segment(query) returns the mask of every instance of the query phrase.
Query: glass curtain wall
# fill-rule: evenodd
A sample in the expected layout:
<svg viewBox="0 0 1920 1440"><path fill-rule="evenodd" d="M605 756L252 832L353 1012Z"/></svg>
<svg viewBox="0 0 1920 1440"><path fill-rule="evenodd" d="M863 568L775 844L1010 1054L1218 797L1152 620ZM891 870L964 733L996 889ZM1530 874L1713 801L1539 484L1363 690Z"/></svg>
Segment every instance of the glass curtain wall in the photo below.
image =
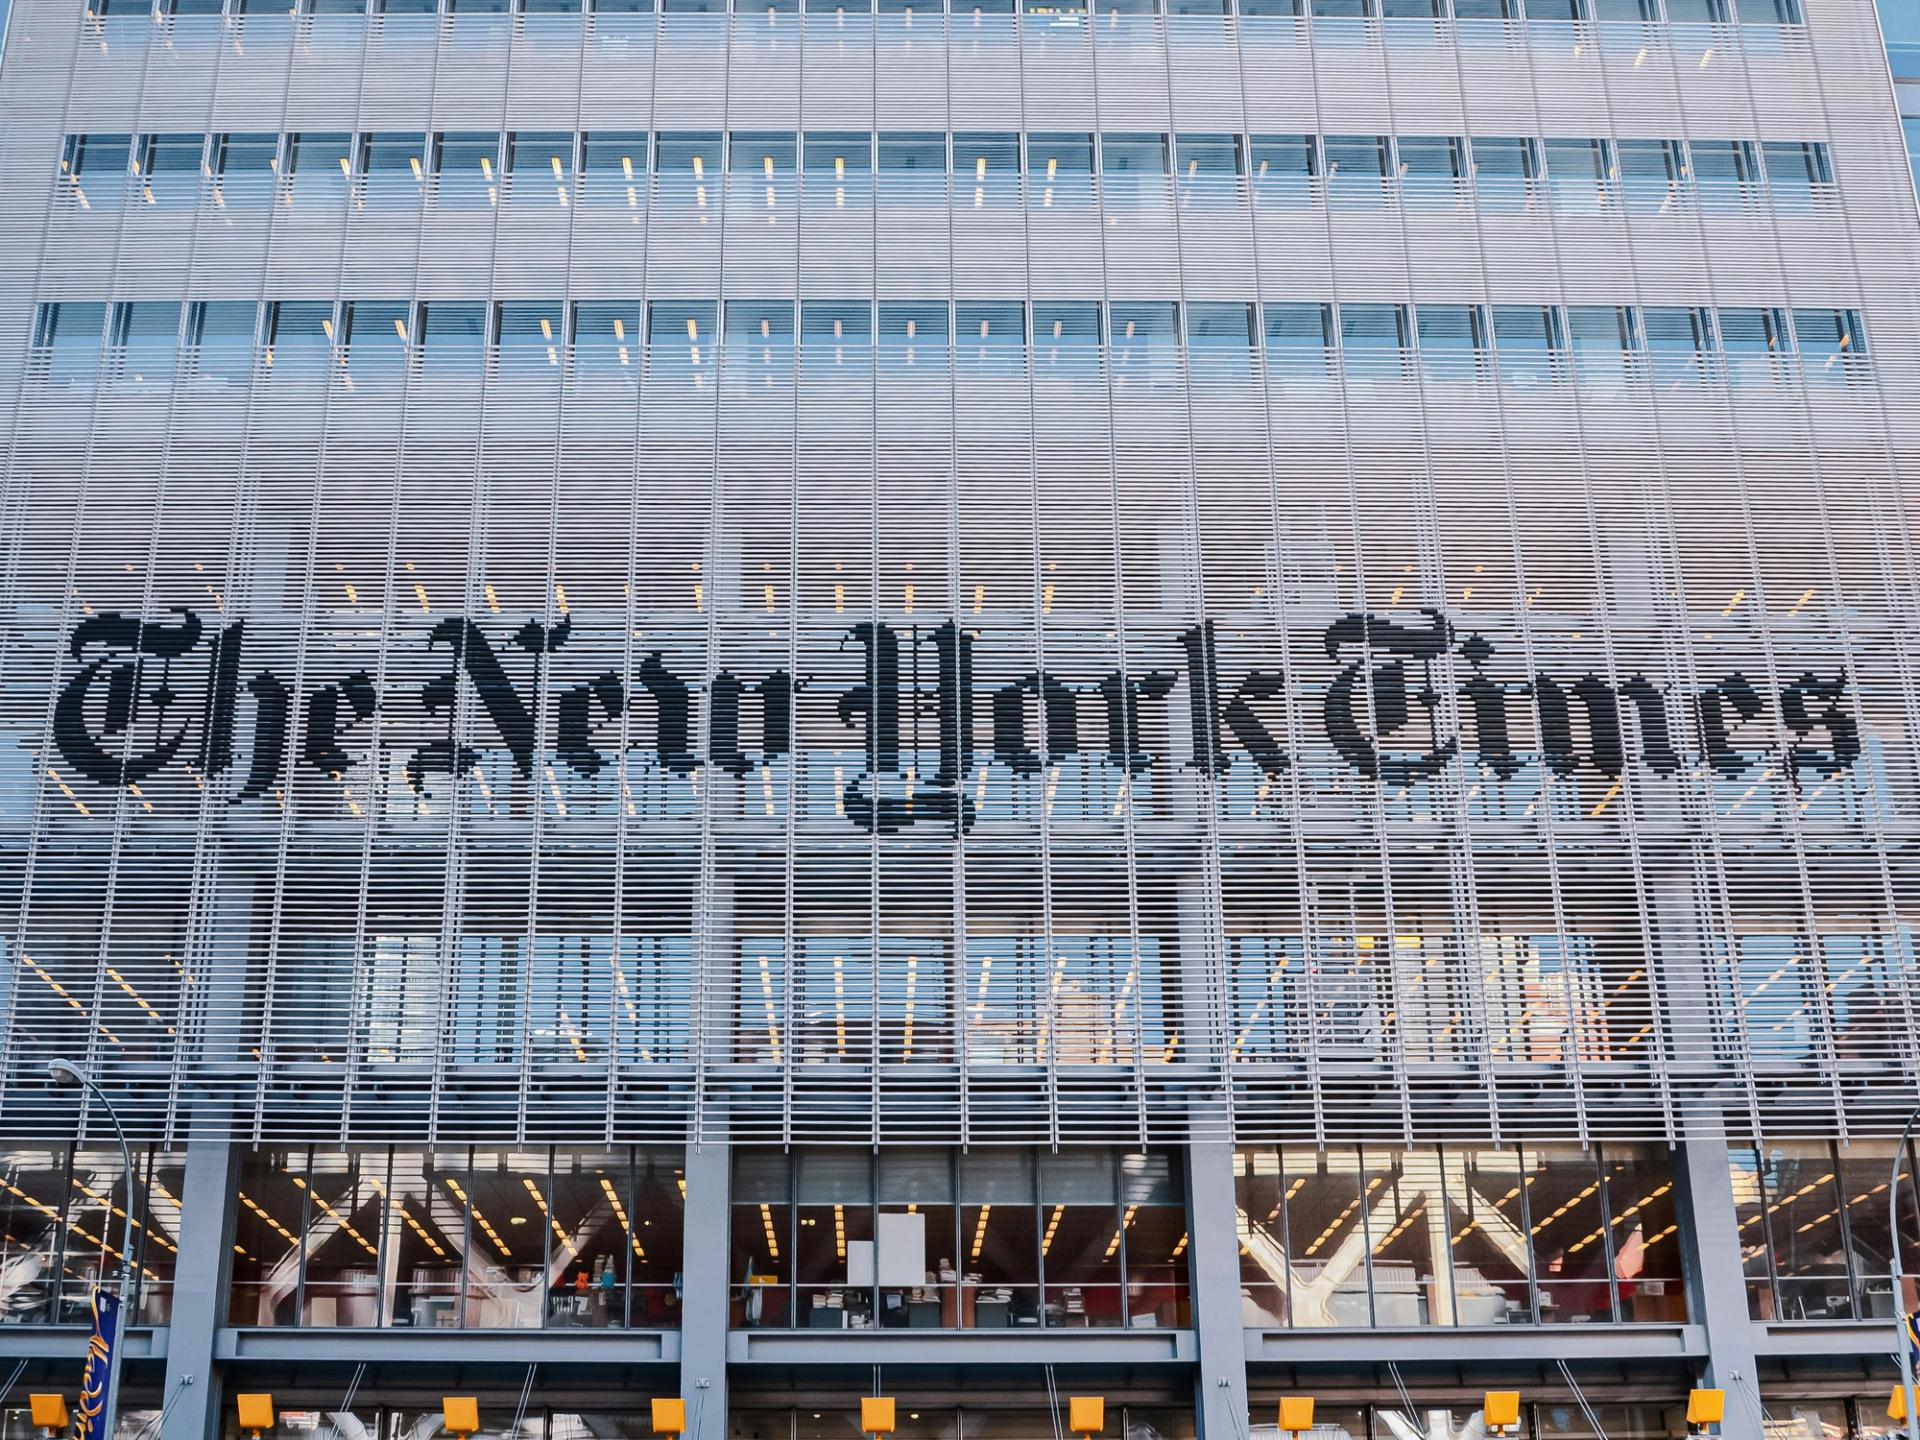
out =
<svg viewBox="0 0 1920 1440"><path fill-rule="evenodd" d="M258 1150L243 1159L238 1186L229 1323L244 1326L471 1328L484 1329L678 1327L684 1198L683 1154L676 1149L535 1149L515 1151L462 1146L435 1150Z"/></svg>
<svg viewBox="0 0 1920 1440"><path fill-rule="evenodd" d="M1052 1152L906 1150L742 1152L735 1157L731 1227L731 1324L748 1328L1154 1328L1188 1324L1187 1234L1182 1173L1176 1156L1093 1149Z"/></svg>
<svg viewBox="0 0 1920 1440"><path fill-rule="evenodd" d="M103 1149L48 1145L0 1149L0 1324L91 1324L90 1293L100 1283L112 1284L120 1265L127 1193L123 1157L117 1146ZM133 1268L136 1296L130 1310L136 1325L168 1324L180 1222L184 1156L150 1147L134 1149Z"/></svg>
<svg viewBox="0 0 1920 1440"><path fill-rule="evenodd" d="M1278 1328L1463 1326L1628 1322L1681 1323L1687 1317L1669 1153L1657 1146L1608 1145L1582 1151L1573 1147L1245 1148L1235 1158L1244 1311L1250 1326Z"/></svg>
<svg viewBox="0 0 1920 1440"><path fill-rule="evenodd" d="M1730 1162L1751 1316L1760 1321L1885 1320L1920 1305L1920 1220L1916 1219L1913 1154L1909 1149L1898 1169L1903 1300L1896 1306L1891 1283L1890 1200L1895 1182L1893 1143L1779 1142L1758 1150L1733 1151Z"/></svg>

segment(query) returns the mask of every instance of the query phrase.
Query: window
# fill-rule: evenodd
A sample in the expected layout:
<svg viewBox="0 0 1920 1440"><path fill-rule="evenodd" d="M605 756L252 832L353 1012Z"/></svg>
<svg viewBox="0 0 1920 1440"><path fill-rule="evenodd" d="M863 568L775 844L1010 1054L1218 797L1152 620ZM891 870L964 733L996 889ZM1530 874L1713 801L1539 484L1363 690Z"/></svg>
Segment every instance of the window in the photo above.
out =
<svg viewBox="0 0 1920 1440"><path fill-rule="evenodd" d="M640 333L640 318L638 302L602 300L574 302L569 333L577 372L586 375L617 374L630 381L637 378L637 346ZM682 355L694 366L709 362L713 338L713 305L696 302L676 307L665 302L655 302L652 319L663 331L679 319L680 345L669 345L664 334L654 355L656 362L664 358L670 371Z"/></svg>
<svg viewBox="0 0 1920 1440"><path fill-rule="evenodd" d="M1109 348L1116 383L1123 385L1130 380L1170 378L1176 366L1178 345L1178 306L1174 303L1115 302L1110 308Z"/></svg>
<svg viewBox="0 0 1920 1440"><path fill-rule="evenodd" d="M498 202L498 178L495 167L499 160L500 136L492 133L471 132L467 133L442 133L433 137L433 169L436 203L445 209L476 209L494 207Z"/></svg>
<svg viewBox="0 0 1920 1440"><path fill-rule="evenodd" d="M895 302L882 302L878 312L879 356L883 368L898 374L929 374L933 379L944 375L947 366L948 312L946 305L936 302Z"/></svg>
<svg viewBox="0 0 1920 1440"><path fill-rule="evenodd" d="M130 135L73 135L66 138L60 167L64 191L83 209L97 204L114 205L119 203L127 181L133 141Z"/></svg>
<svg viewBox="0 0 1920 1440"><path fill-rule="evenodd" d="M592 208L641 210L647 193L648 137L644 132L615 132L591 131L580 136L580 192L583 203ZM670 143L679 166L675 173L676 182L695 181L697 196L689 191L685 198L699 202L691 208L703 211L707 208L707 178L710 171L717 178L719 161L718 137L669 137L661 136L663 165ZM544 162L559 201L566 171L571 169L571 143L567 137L541 135L527 137L525 149ZM520 166L522 151L516 149L514 163Z"/></svg>
<svg viewBox="0 0 1920 1440"><path fill-rule="evenodd" d="M1729 378L1736 383L1764 383L1778 378L1778 364L1790 347L1785 310L1769 307L1722 307L1718 313L1720 335L1727 362Z"/></svg>
<svg viewBox="0 0 1920 1440"><path fill-rule="evenodd" d="M656 136L655 158L661 202L675 207L675 213L683 215L704 215L717 203L722 161L722 145L719 133L667 133ZM644 170L638 160L622 155L616 165L624 173L627 169ZM583 146L583 165L595 163L592 153ZM583 183L590 188L594 182L591 173L583 172ZM629 193L621 197L628 204L637 203ZM639 137L641 155L644 155L644 137Z"/></svg>
<svg viewBox="0 0 1920 1440"><path fill-rule="evenodd" d="M677 376L691 378L697 385L713 364L713 349L717 339L714 303L706 301L654 301L649 303L647 338L650 371L658 377ZM576 330L576 345L584 348L585 342Z"/></svg>
<svg viewBox="0 0 1920 1440"><path fill-rule="evenodd" d="M502 374L558 372L561 365L561 350L565 340L564 319L560 303L547 301L510 301L498 303L495 307L493 335Z"/></svg>
<svg viewBox="0 0 1920 1440"><path fill-rule="evenodd" d="M251 301L197 301L188 305L187 340L190 363L196 375L209 379L232 380L245 378L250 372L255 335L256 307Z"/></svg>
<svg viewBox="0 0 1920 1440"><path fill-rule="evenodd" d="M1184 134L1176 138L1178 182L1183 203L1231 203L1239 197L1238 182L1245 172L1241 138L1237 135L1213 134Z"/></svg>
<svg viewBox="0 0 1920 1440"><path fill-rule="evenodd" d="M1169 154L1168 136L1153 134L1115 134L1102 137L1101 151L1102 199L1109 208L1144 210L1159 208L1165 204Z"/></svg>
<svg viewBox="0 0 1920 1440"><path fill-rule="evenodd" d="M363 134L358 141L358 178L360 182L362 203L384 208L415 204L423 194L425 173L423 167L424 141L420 135L400 133Z"/></svg>
<svg viewBox="0 0 1920 1440"><path fill-rule="evenodd" d="M1786 142L1768 141L1761 146L1766 172L1769 193L1776 208L1789 212L1810 209L1816 195L1822 188L1831 186L1833 178L1827 146L1819 142Z"/></svg>
<svg viewBox="0 0 1920 1440"><path fill-rule="evenodd" d="M322 208L341 205L346 199L352 166L352 136L342 133L295 132L286 138L286 158L288 177L287 203L291 206Z"/></svg>
<svg viewBox="0 0 1920 1440"><path fill-rule="evenodd" d="M1678 184L1686 168L1678 141L1666 139L1623 139L1616 143L1617 163L1622 189L1629 207L1644 209L1662 209L1676 197Z"/></svg>
<svg viewBox="0 0 1920 1440"><path fill-rule="evenodd" d="M1627 380L1626 357L1638 349L1634 312L1630 308L1615 306L1572 306L1567 309L1567 332L1576 381L1585 385L1617 388Z"/></svg>
<svg viewBox="0 0 1920 1440"><path fill-rule="evenodd" d="M1558 312L1554 307L1492 306L1493 330L1501 379L1507 383L1528 386L1548 383L1552 378L1555 352L1563 346Z"/></svg>
<svg viewBox="0 0 1920 1440"><path fill-rule="evenodd" d="M1537 143L1529 137L1474 137L1471 142L1472 171L1480 201L1483 206L1507 208L1530 203L1532 184L1540 175L1540 163Z"/></svg>
<svg viewBox="0 0 1920 1440"><path fill-rule="evenodd" d="M1342 353L1349 374L1377 378L1395 377L1401 373L1405 353L1409 347L1409 326L1406 306L1392 304L1342 303L1338 308Z"/></svg>
<svg viewBox="0 0 1920 1440"><path fill-rule="evenodd" d="M137 386L164 385L172 378L181 318L181 304L171 301L118 302L112 308L108 331L108 343L112 347L119 381Z"/></svg>
<svg viewBox="0 0 1920 1440"><path fill-rule="evenodd" d="M107 306L96 302L50 302L39 305L35 319L34 348L49 380L72 383L92 381L97 375Z"/></svg>
<svg viewBox="0 0 1920 1440"><path fill-rule="evenodd" d="M1486 324L1483 309L1474 305L1450 305L1423 303L1417 307L1417 332L1423 373L1435 379L1469 379L1477 376L1479 352L1486 349Z"/></svg>
<svg viewBox="0 0 1920 1440"><path fill-rule="evenodd" d="M1021 192L1019 135L1015 134L956 133L953 138L953 203L958 208L982 209L990 205L1009 206L1016 203Z"/></svg>
<svg viewBox="0 0 1920 1440"><path fill-rule="evenodd" d="M249 209L264 209L271 201L274 191L279 142L276 135L264 133L225 133L212 136L209 151L210 167L214 177L213 199L216 206Z"/></svg>
<svg viewBox="0 0 1920 1440"><path fill-rule="evenodd" d="M1384 195L1384 182L1389 172L1389 139L1385 136L1330 135L1323 138L1323 146L1329 199L1350 203L1369 203L1381 200Z"/></svg>
<svg viewBox="0 0 1920 1440"><path fill-rule="evenodd" d="M505 138L504 159L507 182L506 196L512 204L527 207L565 208L569 202L574 173L574 136L570 132L525 131L508 133ZM622 175L618 183L628 183ZM634 209L638 204L637 194L634 198Z"/></svg>
<svg viewBox="0 0 1920 1440"><path fill-rule="evenodd" d="M791 376L794 357L794 303L790 300L727 300L725 307L727 372L735 383L769 384L786 382Z"/></svg>
<svg viewBox="0 0 1920 1440"><path fill-rule="evenodd" d="M1092 202L1093 136L1077 134L1036 134L1027 136L1028 204L1040 208L1086 208Z"/></svg>
<svg viewBox="0 0 1920 1440"><path fill-rule="evenodd" d="M1020 301L962 301L955 304L955 357L957 370L964 376L1010 378L1025 374L1025 308Z"/></svg>
<svg viewBox="0 0 1920 1440"><path fill-rule="evenodd" d="M1845 379L1847 372L1846 360L1865 357L1866 350L1861 317L1858 311L1796 308L1793 312L1793 323L1804 373L1808 379Z"/></svg>
<svg viewBox="0 0 1920 1440"><path fill-rule="evenodd" d="M890 201L903 204L934 205L941 204L946 195L947 157L946 136L936 133L882 134L878 147L878 164L883 195Z"/></svg>
<svg viewBox="0 0 1920 1440"><path fill-rule="evenodd" d="M419 308L419 337L424 372L428 374L461 374L478 375L484 367L486 305L477 301L436 301L422 302Z"/></svg>
<svg viewBox="0 0 1920 1440"><path fill-rule="evenodd" d="M1597 208L1604 197L1606 184L1612 171L1607 142L1601 139L1547 139L1544 143L1548 178L1552 191L1553 203L1560 208L1577 211L1589 211Z"/></svg>
<svg viewBox="0 0 1920 1440"><path fill-rule="evenodd" d="M374 375L396 376L404 369L409 345L414 342L412 304L406 301L360 300L343 302L341 337L346 365L355 378Z"/></svg>
<svg viewBox="0 0 1920 1440"><path fill-rule="evenodd" d="M161 208L188 208L195 204L203 171L205 136L169 133L142 135L136 148L133 170L143 203Z"/></svg>
<svg viewBox="0 0 1920 1440"><path fill-rule="evenodd" d="M1190 303L1186 308L1186 336L1190 369L1196 378L1245 379L1252 374L1252 360L1257 349L1255 306L1243 302L1203 302Z"/></svg>
<svg viewBox="0 0 1920 1440"><path fill-rule="evenodd" d="M438 1150L254 1151L241 1160L229 1318L234 1325L510 1329L676 1326L679 1312L672 1276L679 1266L684 1226L680 1151L642 1149L513 1151L452 1146Z"/></svg>
<svg viewBox="0 0 1920 1440"><path fill-rule="evenodd" d="M1033 308L1034 369L1037 376L1056 379L1088 378L1098 373L1101 336L1100 307L1097 302L1055 302L1036 301Z"/></svg>
<svg viewBox="0 0 1920 1440"><path fill-rule="evenodd" d="M1330 360L1335 347L1332 306L1323 304L1266 304L1263 314L1266 359L1269 375L1279 379L1322 380L1328 377Z"/></svg>
<svg viewBox="0 0 1920 1440"><path fill-rule="evenodd" d="M1313 179L1321 173L1317 136L1301 135L1256 135L1251 138L1250 154L1255 204L1300 205L1307 203Z"/></svg>
<svg viewBox="0 0 1920 1440"><path fill-rule="evenodd" d="M1697 382L1705 378L1716 343L1711 313L1703 307L1647 307L1643 313L1644 331L1653 378L1657 382Z"/></svg>
<svg viewBox="0 0 1920 1440"><path fill-rule="evenodd" d="M1452 203L1457 197L1458 183L1467 173L1465 143L1460 137L1430 136L1426 137L1401 137L1397 143L1398 167L1403 193L1411 203L1429 202Z"/></svg>
<svg viewBox="0 0 1920 1440"><path fill-rule="evenodd" d="M263 334L265 363L277 372L299 372L320 369L328 358L335 339L333 302L282 300L268 303Z"/></svg>
<svg viewBox="0 0 1920 1440"><path fill-rule="evenodd" d="M1692 174L1699 203L1707 209L1736 209L1748 202L1759 175L1758 159L1753 142L1741 140L1696 140L1690 143Z"/></svg>
<svg viewBox="0 0 1920 1440"><path fill-rule="evenodd" d="M802 350L805 375L812 379L867 380L872 362L872 309L867 301L806 300L802 304Z"/></svg>
<svg viewBox="0 0 1920 1440"><path fill-rule="evenodd" d="M781 133L730 132L729 137L730 182L729 203L740 208L739 213L753 212L760 222L777 221L783 211L791 209L798 149L793 135Z"/></svg>
<svg viewBox="0 0 1920 1440"><path fill-rule="evenodd" d="M1920 16L1911 4L1903 4L1898 0L1883 0L1877 7L1884 40L1894 74L1902 80L1920 77Z"/></svg>
<svg viewBox="0 0 1920 1440"><path fill-rule="evenodd" d="M858 208L872 204L873 139L867 132L810 134L805 137L805 196L810 207L843 210L850 206Z"/></svg>

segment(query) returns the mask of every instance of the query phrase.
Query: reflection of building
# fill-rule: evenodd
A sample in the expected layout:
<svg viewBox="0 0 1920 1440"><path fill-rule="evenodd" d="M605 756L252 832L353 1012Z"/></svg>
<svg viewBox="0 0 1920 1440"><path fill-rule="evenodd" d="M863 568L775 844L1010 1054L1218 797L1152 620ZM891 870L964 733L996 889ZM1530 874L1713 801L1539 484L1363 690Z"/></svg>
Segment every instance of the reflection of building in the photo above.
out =
<svg viewBox="0 0 1920 1440"><path fill-rule="evenodd" d="M181 0L19 0L0 72L0 368L9 402L0 501L0 1354L42 1390L64 1375L119 1218L119 1163L41 1064L66 1055L97 1073L141 1147L129 1402L171 1440L234 1430L230 1396L263 1389L315 1440L432 1440L437 1395L471 1389L502 1439L639 1440L645 1396L686 1395L697 1440L833 1440L877 1374L915 1440L1040 1440L1049 1393L1100 1392L1129 1440L1243 1440L1294 1389L1320 1399L1324 1438L1457 1434L1484 1388L1521 1389L1531 1436L1669 1436L1692 1383L1727 1384L1741 1435L1869 1434L1892 1318L1889 1144L1914 1097L1920 591L1911 545L1920 238L1870 0ZM1884 36L1901 84L1917 38L1891 4Z"/></svg>

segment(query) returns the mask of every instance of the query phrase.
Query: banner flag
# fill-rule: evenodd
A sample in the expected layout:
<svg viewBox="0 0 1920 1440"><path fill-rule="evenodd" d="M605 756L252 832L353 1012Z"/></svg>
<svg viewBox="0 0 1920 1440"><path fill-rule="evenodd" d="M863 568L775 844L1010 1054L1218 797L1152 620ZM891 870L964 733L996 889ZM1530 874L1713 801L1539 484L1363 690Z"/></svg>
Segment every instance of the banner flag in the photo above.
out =
<svg viewBox="0 0 1920 1440"><path fill-rule="evenodd" d="M103 1432L111 1382L113 1353L119 1337L120 1297L97 1287L92 1296L93 1327L80 1386L75 1440L109 1440Z"/></svg>

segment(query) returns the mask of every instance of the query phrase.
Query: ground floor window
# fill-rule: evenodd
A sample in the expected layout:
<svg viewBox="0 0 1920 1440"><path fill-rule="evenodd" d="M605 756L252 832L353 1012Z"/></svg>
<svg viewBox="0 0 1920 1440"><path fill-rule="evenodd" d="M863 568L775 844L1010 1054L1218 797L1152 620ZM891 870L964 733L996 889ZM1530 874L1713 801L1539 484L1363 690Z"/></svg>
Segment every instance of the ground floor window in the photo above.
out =
<svg viewBox="0 0 1920 1440"><path fill-rule="evenodd" d="M236 1192L229 1322L240 1326L405 1327L428 1329L669 1328L679 1326L684 1203L684 1155L678 1148L614 1147L603 1149L541 1147L519 1150L459 1145L426 1150L379 1147L337 1151L305 1147L249 1151L241 1160Z"/></svg>
<svg viewBox="0 0 1920 1440"><path fill-rule="evenodd" d="M743 1151L735 1156L731 1224L731 1316L735 1327L989 1329L1018 1328L1180 1327L1189 1324L1188 1237L1180 1157L1088 1147L1045 1153L1022 1150Z"/></svg>

